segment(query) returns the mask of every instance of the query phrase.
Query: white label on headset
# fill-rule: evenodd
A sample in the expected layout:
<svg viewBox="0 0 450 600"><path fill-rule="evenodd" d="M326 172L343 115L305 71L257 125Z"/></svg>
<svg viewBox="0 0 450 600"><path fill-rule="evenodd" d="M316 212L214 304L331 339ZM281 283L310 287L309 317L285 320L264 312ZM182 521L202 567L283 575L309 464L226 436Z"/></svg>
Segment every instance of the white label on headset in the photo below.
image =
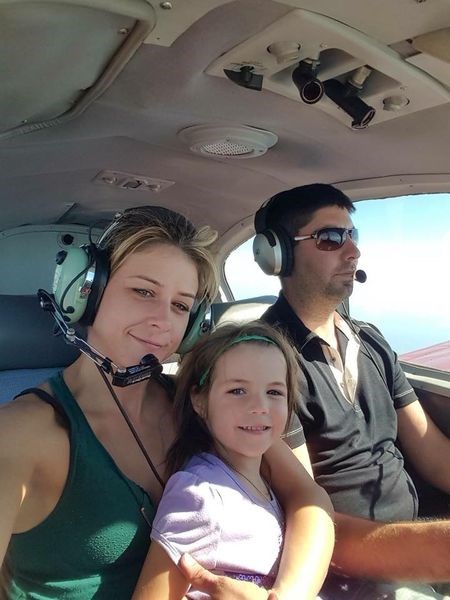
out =
<svg viewBox="0 0 450 600"><path fill-rule="evenodd" d="M61 275L62 270L61 265L57 265L55 271L54 276L52 290L55 295L58 285Z"/></svg>

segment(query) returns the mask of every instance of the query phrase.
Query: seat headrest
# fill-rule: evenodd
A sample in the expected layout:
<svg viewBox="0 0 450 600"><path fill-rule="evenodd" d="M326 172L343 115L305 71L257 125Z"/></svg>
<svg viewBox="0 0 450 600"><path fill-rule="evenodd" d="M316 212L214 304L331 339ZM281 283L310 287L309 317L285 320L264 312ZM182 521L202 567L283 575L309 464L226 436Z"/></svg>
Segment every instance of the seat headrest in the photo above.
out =
<svg viewBox="0 0 450 600"><path fill-rule="evenodd" d="M234 301L214 304L211 307L211 324L212 328L224 323L230 322L235 323L246 323L246 322L259 319L264 312L277 300L277 296L268 295Z"/></svg>
<svg viewBox="0 0 450 600"><path fill-rule="evenodd" d="M75 360L79 354L78 350L64 341L63 336L54 336L55 324L50 314L43 311L36 296L14 295L0 295L0 370L15 369L33 369L66 366Z"/></svg>

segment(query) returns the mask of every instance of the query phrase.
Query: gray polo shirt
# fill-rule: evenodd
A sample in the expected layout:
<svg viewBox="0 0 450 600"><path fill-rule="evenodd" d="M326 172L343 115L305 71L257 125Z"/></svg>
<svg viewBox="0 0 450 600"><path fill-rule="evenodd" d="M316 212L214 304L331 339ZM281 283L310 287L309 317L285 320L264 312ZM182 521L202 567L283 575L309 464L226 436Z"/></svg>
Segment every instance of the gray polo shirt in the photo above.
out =
<svg viewBox="0 0 450 600"><path fill-rule="evenodd" d="M417 400L415 393L407 381L395 354L379 331L368 324L351 321L357 336L362 340L357 357L357 382L353 402L349 402L330 366L324 347L328 344L307 328L297 316L281 293L279 299L263 316L263 320L279 326L290 337L300 353L300 364L302 371L301 396L297 409L303 428L317 482L327 490L337 511L351 515L382 521L411 520L417 516L418 495L409 476L405 471L403 457L396 445L397 433L397 410ZM346 339L341 329L337 331L341 353L345 354Z"/></svg>

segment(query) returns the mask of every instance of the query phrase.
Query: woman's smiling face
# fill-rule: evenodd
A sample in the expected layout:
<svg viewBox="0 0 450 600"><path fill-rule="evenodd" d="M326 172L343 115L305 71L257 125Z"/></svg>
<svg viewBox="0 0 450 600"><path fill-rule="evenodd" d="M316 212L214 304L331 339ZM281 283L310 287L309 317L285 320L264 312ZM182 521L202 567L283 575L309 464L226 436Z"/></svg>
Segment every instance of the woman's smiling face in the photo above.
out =
<svg viewBox="0 0 450 600"><path fill-rule="evenodd" d="M120 366L127 366L139 363L143 356L150 353L154 355L161 361L168 358L178 347L184 335L192 308L198 291L198 272L195 264L185 252L172 244L157 243L129 255L111 277L106 287L94 322L88 332L88 342Z"/></svg>

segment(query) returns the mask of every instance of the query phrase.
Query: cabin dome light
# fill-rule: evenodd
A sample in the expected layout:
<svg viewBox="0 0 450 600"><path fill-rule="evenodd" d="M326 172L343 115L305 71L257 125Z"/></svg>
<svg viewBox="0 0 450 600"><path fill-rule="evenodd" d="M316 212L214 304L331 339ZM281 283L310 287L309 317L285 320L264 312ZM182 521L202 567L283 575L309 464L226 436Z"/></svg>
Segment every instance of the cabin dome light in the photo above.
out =
<svg viewBox="0 0 450 600"><path fill-rule="evenodd" d="M403 109L409 104L410 100L406 96L402 95L393 95L383 99L383 109L389 111L398 111Z"/></svg>
<svg viewBox="0 0 450 600"><path fill-rule="evenodd" d="M178 131L178 136L189 148L193 152L209 158L219 158L236 159L253 158L264 155L269 148L275 145L278 140L277 135L268 131L248 126L239 125L235 126L213 125L196 125Z"/></svg>

